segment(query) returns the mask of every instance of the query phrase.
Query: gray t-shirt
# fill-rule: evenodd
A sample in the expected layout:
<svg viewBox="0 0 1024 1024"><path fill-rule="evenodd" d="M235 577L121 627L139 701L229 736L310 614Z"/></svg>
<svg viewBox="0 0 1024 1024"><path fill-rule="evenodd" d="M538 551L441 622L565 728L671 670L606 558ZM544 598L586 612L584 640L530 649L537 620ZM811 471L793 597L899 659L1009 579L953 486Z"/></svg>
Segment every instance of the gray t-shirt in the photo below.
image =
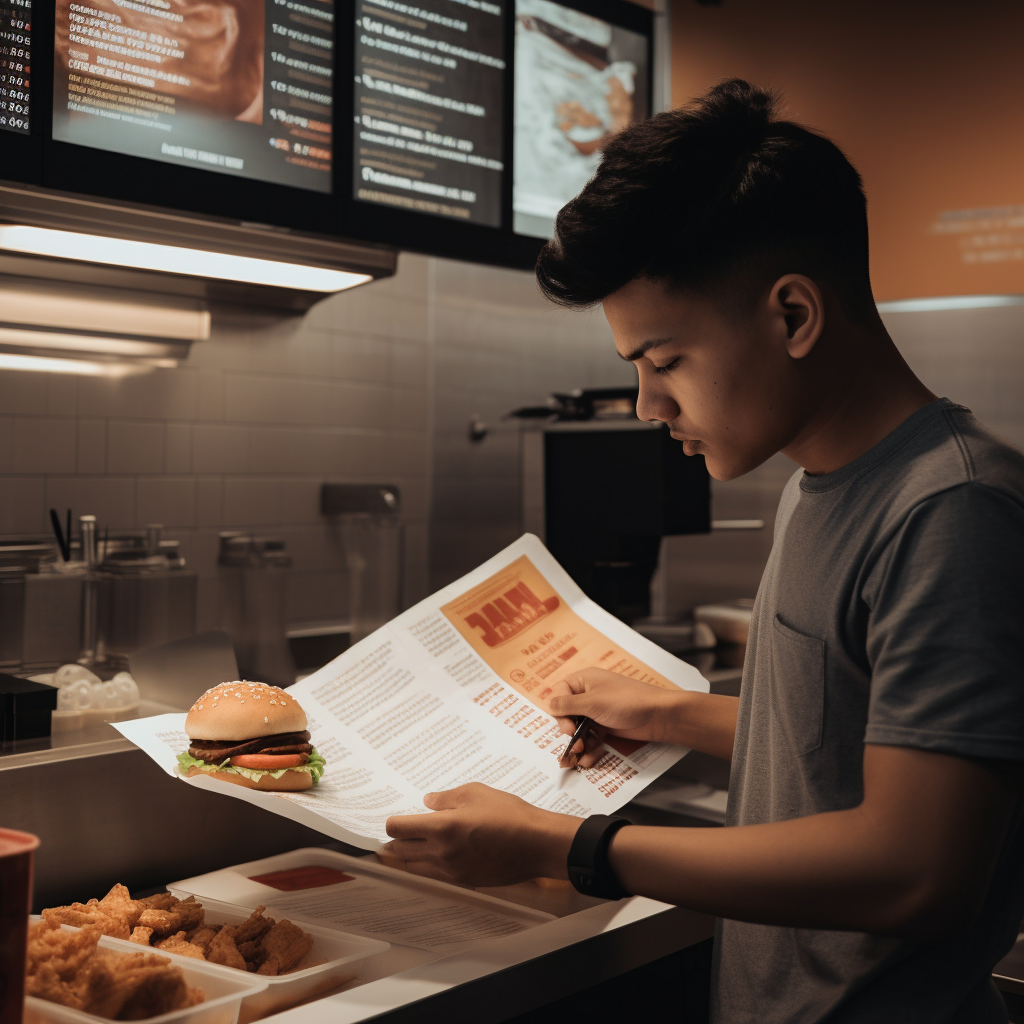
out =
<svg viewBox="0 0 1024 1024"><path fill-rule="evenodd" d="M924 406L855 462L827 475L794 474L781 499L772 550L755 603L742 686L727 819L728 826L772 822L857 806L861 802L864 743L902 746L978 759L1024 760L1024 455L991 434L966 409L943 399ZM713 991L715 1024L862 1024L1007 1021L990 979L991 969L1013 944L1024 912L1024 830L1020 799L979 919L941 943L927 944L860 933L767 926L727 920L719 924Z"/></svg>

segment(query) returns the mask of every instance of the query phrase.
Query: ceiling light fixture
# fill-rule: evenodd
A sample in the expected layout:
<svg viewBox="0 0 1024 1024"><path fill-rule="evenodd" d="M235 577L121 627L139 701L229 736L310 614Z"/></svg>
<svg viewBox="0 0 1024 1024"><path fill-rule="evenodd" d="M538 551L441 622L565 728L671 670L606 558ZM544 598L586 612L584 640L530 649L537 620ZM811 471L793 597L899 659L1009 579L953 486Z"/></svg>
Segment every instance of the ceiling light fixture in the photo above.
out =
<svg viewBox="0 0 1024 1024"><path fill-rule="evenodd" d="M92 376L121 377L150 371L157 368L156 364L105 362L37 356L19 353L0 352L0 370L8 370L38 372L46 372Z"/></svg>
<svg viewBox="0 0 1024 1024"><path fill-rule="evenodd" d="M249 284L330 293L342 291L373 280L372 275L176 246L24 225L0 225L0 249L36 256L65 259Z"/></svg>
<svg viewBox="0 0 1024 1024"><path fill-rule="evenodd" d="M878 303L877 307L880 313L927 312L1002 307L1024 305L1024 295L1006 294L1002 295L984 295L942 296L927 298L887 301Z"/></svg>

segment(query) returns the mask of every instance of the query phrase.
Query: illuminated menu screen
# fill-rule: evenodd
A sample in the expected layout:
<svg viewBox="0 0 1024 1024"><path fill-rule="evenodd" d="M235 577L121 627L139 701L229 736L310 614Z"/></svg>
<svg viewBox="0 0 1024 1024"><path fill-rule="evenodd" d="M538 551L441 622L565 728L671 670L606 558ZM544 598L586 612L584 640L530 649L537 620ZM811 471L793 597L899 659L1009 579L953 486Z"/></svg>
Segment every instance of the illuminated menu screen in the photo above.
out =
<svg viewBox="0 0 1024 1024"><path fill-rule="evenodd" d="M29 106L31 51L31 0L0 0L0 128L28 135L30 129Z"/></svg>
<svg viewBox="0 0 1024 1024"><path fill-rule="evenodd" d="M501 225L504 80L504 5L484 0L424 0L419 6L394 0L356 0L354 196L358 200L497 228Z"/></svg>
<svg viewBox="0 0 1024 1024"><path fill-rule="evenodd" d="M59 141L231 175L322 192L331 191L334 15L332 0L57 0L53 136Z"/></svg>
<svg viewBox="0 0 1024 1024"><path fill-rule="evenodd" d="M513 205L513 229L520 234L543 238L553 236L555 218L562 206L577 195L597 170L605 144L614 134L632 122L650 116L648 37L549 0L516 0L515 57Z"/></svg>

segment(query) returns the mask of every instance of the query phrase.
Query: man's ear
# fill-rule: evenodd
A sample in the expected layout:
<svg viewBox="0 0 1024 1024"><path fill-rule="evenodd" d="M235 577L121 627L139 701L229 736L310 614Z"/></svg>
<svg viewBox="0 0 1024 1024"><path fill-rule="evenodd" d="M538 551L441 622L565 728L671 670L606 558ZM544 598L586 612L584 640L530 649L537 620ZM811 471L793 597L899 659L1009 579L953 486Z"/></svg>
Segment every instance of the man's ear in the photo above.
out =
<svg viewBox="0 0 1024 1024"><path fill-rule="evenodd" d="M804 358L812 351L824 328L825 305L822 293L814 281L804 275L792 274L779 278L772 287L768 300L770 313L785 323L785 344L790 357L796 359Z"/></svg>

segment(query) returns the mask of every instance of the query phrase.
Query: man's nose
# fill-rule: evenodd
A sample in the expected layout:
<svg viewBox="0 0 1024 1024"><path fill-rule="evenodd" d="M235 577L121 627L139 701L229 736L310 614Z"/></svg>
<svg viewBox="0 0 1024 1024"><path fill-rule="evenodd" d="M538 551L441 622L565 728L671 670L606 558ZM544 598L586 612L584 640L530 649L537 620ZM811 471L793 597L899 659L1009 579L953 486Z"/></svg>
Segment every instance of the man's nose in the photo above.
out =
<svg viewBox="0 0 1024 1024"><path fill-rule="evenodd" d="M645 421L658 421L670 423L678 417L680 410L678 405L672 398L650 383L645 381L642 374L639 381L639 392L636 411L638 419Z"/></svg>

